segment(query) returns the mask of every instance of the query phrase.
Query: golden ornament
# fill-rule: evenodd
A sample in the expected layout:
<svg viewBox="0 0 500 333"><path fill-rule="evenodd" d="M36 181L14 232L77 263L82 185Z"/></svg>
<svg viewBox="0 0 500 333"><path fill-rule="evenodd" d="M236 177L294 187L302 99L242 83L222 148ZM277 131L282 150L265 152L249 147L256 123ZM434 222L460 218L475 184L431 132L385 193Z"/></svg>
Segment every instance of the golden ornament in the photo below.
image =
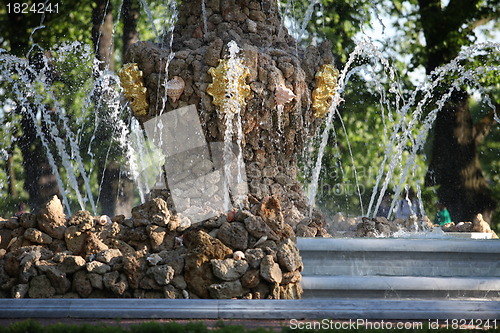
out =
<svg viewBox="0 0 500 333"><path fill-rule="evenodd" d="M147 89L143 83L143 73L139 69L136 63L128 63L123 66L118 73L118 75L120 78L120 84L123 88L125 97L131 102L131 107L133 111L136 116L143 116L148 114L149 105L147 99Z"/></svg>
<svg viewBox="0 0 500 333"><path fill-rule="evenodd" d="M325 116L329 111L333 98L335 90L337 86L337 80L339 75L339 71L331 64L326 64L321 67L319 72L317 72L315 76L316 80L316 88L312 93L314 116L317 118L321 118Z"/></svg>
<svg viewBox="0 0 500 333"><path fill-rule="evenodd" d="M213 97L213 104L217 106L224 113L229 113L233 114L239 112L236 106L243 107L246 105L246 98L250 95L251 91L250 86L245 83L246 79L249 74L249 70L240 62L233 62L231 69L229 65L229 60L225 59L226 60L219 60L219 64L216 68L212 67L207 71L212 77L213 82L207 86L207 93ZM228 72L234 73L238 75L233 78ZM231 92L231 90L236 90L235 92Z"/></svg>

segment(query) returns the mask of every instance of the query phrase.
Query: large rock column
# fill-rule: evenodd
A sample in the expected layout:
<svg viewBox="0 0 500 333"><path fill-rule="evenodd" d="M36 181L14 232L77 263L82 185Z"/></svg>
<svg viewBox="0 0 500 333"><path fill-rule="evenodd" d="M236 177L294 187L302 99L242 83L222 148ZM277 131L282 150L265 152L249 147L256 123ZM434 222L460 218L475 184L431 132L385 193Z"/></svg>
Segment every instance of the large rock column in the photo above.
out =
<svg viewBox="0 0 500 333"><path fill-rule="evenodd" d="M281 23L276 1L256 1L214 0L206 2L206 26L203 17L201 1L185 1L180 7L178 20L172 36L165 36L164 45L169 46L172 39L172 50L150 42L138 42L129 51L126 61L137 63L143 75L148 94L149 108L147 112L137 116L143 123L159 114L192 104L196 105L207 142L220 142L224 140L224 120L206 89L213 80L208 73L209 69L218 65L220 60L228 57L227 44L233 40L242 51L238 54L250 71L246 81L252 91L246 99L246 106L241 109L243 133L243 154L250 193L259 200L271 194L278 197L287 215L286 221L295 228L298 222L306 216L309 209L297 179L297 158L302 152L305 142L315 131L322 119L315 116L315 111L312 107L312 92L316 85L315 75L324 64L330 64L334 61L328 43L302 50ZM178 99L169 98L165 104L162 99L165 95L164 82L177 76L184 80L185 88ZM282 111L277 108L276 95L280 89L285 94L291 91L296 97L287 102L283 101ZM166 62L171 52L176 53L167 69Z"/></svg>

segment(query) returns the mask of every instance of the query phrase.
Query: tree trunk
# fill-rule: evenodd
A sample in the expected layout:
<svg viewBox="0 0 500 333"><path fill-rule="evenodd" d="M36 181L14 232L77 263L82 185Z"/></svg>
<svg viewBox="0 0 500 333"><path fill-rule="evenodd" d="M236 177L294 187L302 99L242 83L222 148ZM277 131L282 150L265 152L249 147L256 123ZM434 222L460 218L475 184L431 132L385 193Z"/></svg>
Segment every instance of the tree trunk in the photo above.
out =
<svg viewBox="0 0 500 333"><path fill-rule="evenodd" d="M95 53L97 58L102 61L100 68L103 69L107 68L111 70L114 70L113 49L113 24L112 5L110 0L96 0L96 6L93 10L92 17L92 39L94 46Z"/></svg>
<svg viewBox="0 0 500 333"><path fill-rule="evenodd" d="M47 159L45 150L37 136L31 117L22 112L22 117L21 122L22 134L18 139L18 144L21 150L23 157L24 179L24 187L29 195L29 205L32 212L36 212L42 205L50 200L53 195L61 195L56 178Z"/></svg>
<svg viewBox="0 0 500 333"><path fill-rule="evenodd" d="M130 215L133 203L133 182L129 180L121 169L120 164L115 161L110 161L105 168L100 168L99 180L104 176L105 181L101 189L100 195L101 213L111 216L120 215Z"/></svg>
<svg viewBox="0 0 500 333"><path fill-rule="evenodd" d="M124 0L122 6L123 28L123 33L122 38L123 44L122 55L122 59L124 59L129 46L137 42L138 33L137 32L137 21L139 16L139 12L134 0Z"/></svg>
<svg viewBox="0 0 500 333"><path fill-rule="evenodd" d="M11 151L8 151L8 157L6 163L6 170L8 185L8 195L12 198L17 198L18 194L18 192L16 188L16 179L15 175L14 158L13 151L9 150Z"/></svg>
<svg viewBox="0 0 500 333"><path fill-rule="evenodd" d="M455 222L470 221L478 213L482 213L485 220L489 222L496 207L496 203L485 181L477 153L477 141L468 103L469 96L464 89L454 92L444 108L438 114L434 124L432 150L428 171L426 177L426 184L432 186L438 185L438 199L449 208L451 217ZM460 4L452 2L442 10L440 0L419 0L419 12L424 34L427 44L426 48L427 52L426 70L429 75L437 67L447 63L457 56L461 46L461 41L455 34L459 27L467 22L467 17L472 16L477 0L463 2Z"/></svg>
<svg viewBox="0 0 500 333"><path fill-rule="evenodd" d="M32 211L37 211L38 208L49 200L54 195L59 195L61 193L51 167L48 162L45 152L40 140L37 137L35 128L32 119L18 107L17 113L22 115L21 124L22 135L17 138L17 144L20 148L23 159L22 163L24 171L24 187L29 195L29 205ZM29 47L29 32L33 24L28 20L33 18L25 14L8 13L9 28L7 32L8 39L12 54L19 56L24 56ZM14 180L11 175L11 187ZM35 62L30 65L36 66Z"/></svg>
<svg viewBox="0 0 500 333"><path fill-rule="evenodd" d="M100 204L102 213L111 216L122 214L129 216L133 202L133 183L121 169L121 165L116 161L120 158L121 152L113 148L107 160L103 155L99 160L98 165L99 173L99 180L102 180L100 191ZM113 49L113 23L112 6L110 0L96 0L97 5L93 12L93 22L92 35L95 52L97 58L102 61L100 68L102 70L114 70ZM124 2L124 11L128 11L126 24L132 25L126 27L128 38L132 38L136 23L133 20L133 10L131 7L131 0ZM113 125L104 122L100 125L103 126L98 132L98 140L102 143L108 143L114 139L111 134ZM99 112L104 114L108 111L104 105ZM127 47L132 41L131 39L127 39ZM99 96L95 96L96 100L102 98Z"/></svg>
<svg viewBox="0 0 500 333"><path fill-rule="evenodd" d="M184 1L180 8L173 38L173 50L162 49L150 42L138 42L129 50L126 60L137 64L143 74L148 93L149 110L147 115L135 115L144 123L158 115L165 114L185 106L194 105L198 112L195 122L200 121L208 145L226 141L237 144L237 115L233 120L234 131L229 135L225 134L226 126L225 119L230 115L224 113L223 108L215 105L214 98L207 89L209 85L224 82L222 78L214 78L207 72L220 64L219 60L229 58L228 45L234 40L241 51L236 55L250 71L244 82L250 87L249 95L242 104L240 110L242 131L241 144L246 173L249 194L258 199L273 195L279 199L287 214L296 213L293 219L309 215L309 206L297 178L299 156L302 152L306 140L314 134L322 119L315 115L312 105L312 91L316 86L315 75L324 65L333 63L330 45L326 42L319 47L310 46L306 51L300 48L282 25L276 1L249 2L240 0L223 2L214 1L206 2L206 12L214 13L209 17L203 17L201 1ZM186 84L179 99L170 96L165 100L166 92L163 83L166 71L165 64L172 50L176 55L168 67L168 80L179 76ZM278 89L287 88L297 96L278 105L275 100ZM169 198L170 192L159 190L153 193ZM167 169L167 183L171 188L172 180ZM212 196L223 196L221 189ZM216 166L214 155L212 160Z"/></svg>
<svg viewBox="0 0 500 333"><path fill-rule="evenodd" d="M476 141L474 136L473 125L468 104L468 94L464 91L459 91L452 94L450 100L437 116L434 126L434 132L432 152L427 179L427 185L439 185L437 193L440 201L449 209L452 220L456 222L465 221L471 221L477 213L482 213L485 220L489 221L497 203L492 198L492 194L483 176L477 153Z"/></svg>

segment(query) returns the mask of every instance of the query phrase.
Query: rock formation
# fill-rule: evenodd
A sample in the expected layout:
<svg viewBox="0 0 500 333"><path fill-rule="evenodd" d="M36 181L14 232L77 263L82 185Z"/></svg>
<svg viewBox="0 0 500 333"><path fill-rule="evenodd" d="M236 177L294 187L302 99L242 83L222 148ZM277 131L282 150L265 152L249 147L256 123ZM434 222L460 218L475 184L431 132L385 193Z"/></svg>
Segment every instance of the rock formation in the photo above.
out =
<svg viewBox="0 0 500 333"><path fill-rule="evenodd" d="M203 16L201 1L184 1L179 10L179 17L172 34L166 36L162 46L152 42L138 42L130 48L126 58L128 63L136 63L142 73L149 103L149 112L135 112L136 117L143 123L157 116L188 105L196 106L207 142L223 142L225 133L224 113L214 104L214 98L206 91L215 80L209 73L209 69L217 67L222 59L227 59L229 55L228 44L234 41L241 51L237 55L248 72L245 81L249 88L244 107L240 110L242 129L242 148L249 193L259 201L271 194L277 198L283 207L286 222L302 235L313 233L318 236L327 234L322 227L323 218L318 213L306 223L304 218L309 215L309 208L297 178L297 159L304 149L304 145L321 123L325 111L315 110L313 106L313 91L317 86L316 74L321 71L323 65L333 65L333 58L328 42L302 50L288 33L281 21L276 1L222 0L205 1L207 15ZM156 190L153 194L169 202L169 191ZM330 75L330 84L336 83L336 77ZM172 96L173 82L175 81L176 93ZM304 226L297 230L300 221ZM316 229L307 233L306 228ZM330 71L336 71L332 66Z"/></svg>
<svg viewBox="0 0 500 333"><path fill-rule="evenodd" d="M36 215L26 213L21 216L0 221L0 297L26 298L112 298L119 297L152 298L251 298L293 299L301 297L302 290L300 286L302 261L295 243L295 236L292 228L283 221L282 210L274 197L269 197L263 202L254 201L247 209L242 209L207 220L195 227L188 228L179 221L180 217L170 213L164 200L158 197L135 208L131 220L120 216L109 219L91 216L89 212L81 211L69 218L64 217L60 200L56 196ZM62 233L54 233L50 237L45 231L65 229ZM268 204L270 201L274 202L271 208ZM55 226L48 230L47 225Z"/></svg>

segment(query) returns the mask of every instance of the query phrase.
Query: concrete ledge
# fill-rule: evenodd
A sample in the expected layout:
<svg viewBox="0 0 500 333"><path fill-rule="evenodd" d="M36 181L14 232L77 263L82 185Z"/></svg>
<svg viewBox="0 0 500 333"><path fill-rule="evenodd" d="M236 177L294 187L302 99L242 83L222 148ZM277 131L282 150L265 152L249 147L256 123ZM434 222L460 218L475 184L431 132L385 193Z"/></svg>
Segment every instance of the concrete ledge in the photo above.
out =
<svg viewBox="0 0 500 333"><path fill-rule="evenodd" d="M415 319L419 320L440 319L500 319L500 301L409 300L370 299L359 299L270 300L180 300L158 299L0 299L0 318L101 318L124 319L138 318L143 319L302 319L394 319Z"/></svg>
<svg viewBox="0 0 500 333"><path fill-rule="evenodd" d="M369 251L378 251L383 252L388 251L392 252L396 251L405 252L447 252L470 253L500 253L500 240L451 239L402 239L380 238L376 239L364 238L351 239L329 238L297 238L297 245L300 251L347 251L351 252L358 251L362 252Z"/></svg>
<svg viewBox="0 0 500 333"><path fill-rule="evenodd" d="M313 252L301 251L304 268L302 275L307 276L409 276L450 277L500 277L500 254L456 253L386 252Z"/></svg>
<svg viewBox="0 0 500 333"><path fill-rule="evenodd" d="M349 290L353 291L358 290L381 290L385 291L406 290L447 291L447 290L500 292L500 279L496 277L487 278L485 277L462 278L450 277L428 277L406 276L304 276L301 283L304 290Z"/></svg>
<svg viewBox="0 0 500 333"><path fill-rule="evenodd" d="M465 239L492 239L492 235L491 233L477 232L446 232L446 236L447 235L458 238Z"/></svg>

